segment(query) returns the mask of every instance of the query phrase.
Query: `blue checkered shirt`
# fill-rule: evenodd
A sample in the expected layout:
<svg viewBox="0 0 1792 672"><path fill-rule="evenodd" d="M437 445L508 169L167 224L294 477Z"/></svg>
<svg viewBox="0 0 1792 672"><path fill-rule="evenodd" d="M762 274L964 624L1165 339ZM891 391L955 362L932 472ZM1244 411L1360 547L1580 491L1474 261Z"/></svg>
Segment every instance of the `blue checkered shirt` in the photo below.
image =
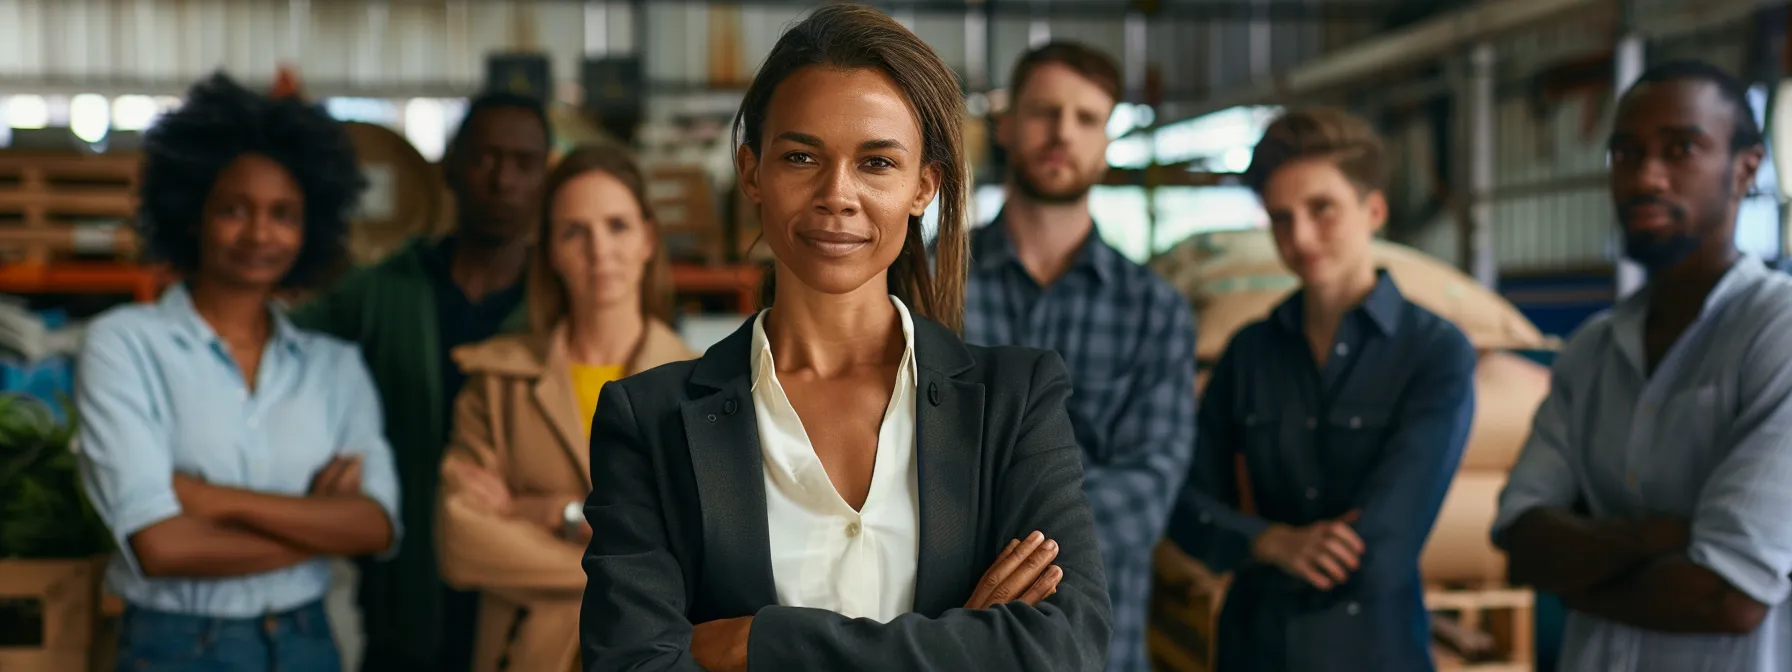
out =
<svg viewBox="0 0 1792 672"><path fill-rule="evenodd" d="M1150 669L1145 640L1154 550L1190 463L1196 429L1194 321L1185 299L1152 272L1126 258L1092 232L1064 277L1042 288L1021 265L1001 219L972 233L970 273L965 306L965 341L979 345L1014 345L1054 350L1062 356L1072 376L1073 391L1068 403L1074 431L1084 454L1085 490L1097 526L1113 610L1113 640L1109 650L1109 672L1145 672Z"/></svg>

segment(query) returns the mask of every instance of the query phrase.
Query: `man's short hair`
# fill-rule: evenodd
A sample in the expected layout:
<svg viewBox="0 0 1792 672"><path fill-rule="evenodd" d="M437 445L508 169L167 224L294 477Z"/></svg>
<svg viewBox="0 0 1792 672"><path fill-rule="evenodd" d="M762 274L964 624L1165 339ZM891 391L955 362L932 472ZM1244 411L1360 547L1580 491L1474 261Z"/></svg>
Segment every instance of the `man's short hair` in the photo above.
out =
<svg viewBox="0 0 1792 672"><path fill-rule="evenodd" d="M535 98L505 91L492 91L480 95L470 101L465 113L450 140L448 147L451 155L462 146L477 118L483 112L500 109L514 109L528 112L539 122L544 138L544 146L551 149L553 145L552 129L544 104Z"/></svg>
<svg viewBox="0 0 1792 672"><path fill-rule="evenodd" d="M1050 41L1025 53L1014 66L1009 84L1011 100L1018 99L1022 89L1033 72L1040 67L1049 64L1058 64L1068 68L1094 83L1117 103L1122 99L1122 78L1119 67L1113 59L1103 52L1080 43L1069 41Z"/></svg>
<svg viewBox="0 0 1792 672"><path fill-rule="evenodd" d="M1662 63L1647 69L1625 92L1624 97L1628 98L1635 89L1646 84L1686 80L1706 82L1716 86L1722 96L1733 106L1733 129L1730 143L1732 152L1751 147L1764 145L1763 133L1754 115L1748 100L1748 86L1739 79L1723 69L1705 62L1694 60L1676 60Z"/></svg>

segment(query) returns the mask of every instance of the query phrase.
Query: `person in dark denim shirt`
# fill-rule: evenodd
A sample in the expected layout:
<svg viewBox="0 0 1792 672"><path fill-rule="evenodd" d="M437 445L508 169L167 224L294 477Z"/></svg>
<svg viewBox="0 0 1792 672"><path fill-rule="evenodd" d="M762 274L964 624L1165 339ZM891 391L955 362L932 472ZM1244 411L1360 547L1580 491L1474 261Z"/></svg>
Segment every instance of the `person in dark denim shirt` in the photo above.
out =
<svg viewBox="0 0 1792 672"><path fill-rule="evenodd" d="M1422 672L1433 669L1418 558L1462 455L1473 414L1474 349L1457 328L1405 299L1387 273L1374 267L1370 241L1386 219L1387 205L1381 190L1381 144L1367 123L1340 112L1324 109L1289 113L1272 123L1254 154L1247 180L1266 205L1279 254L1303 287L1264 319L1236 333L1213 373L1202 404L1194 465L1168 530L1177 545L1219 571L1235 571L1216 635L1219 672L1372 671ZM1241 511L1247 493L1255 512ZM1249 485L1240 482L1239 458Z"/></svg>

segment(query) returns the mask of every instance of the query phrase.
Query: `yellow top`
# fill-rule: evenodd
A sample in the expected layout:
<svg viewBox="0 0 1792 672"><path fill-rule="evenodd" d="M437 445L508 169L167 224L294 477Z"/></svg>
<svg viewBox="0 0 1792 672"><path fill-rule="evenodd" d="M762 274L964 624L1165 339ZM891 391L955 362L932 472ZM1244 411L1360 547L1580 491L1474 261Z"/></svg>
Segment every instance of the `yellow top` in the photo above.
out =
<svg viewBox="0 0 1792 672"><path fill-rule="evenodd" d="M621 379L626 376L626 367L622 365L589 365L573 363L570 368L570 373L587 431L595 412L602 387L605 383Z"/></svg>

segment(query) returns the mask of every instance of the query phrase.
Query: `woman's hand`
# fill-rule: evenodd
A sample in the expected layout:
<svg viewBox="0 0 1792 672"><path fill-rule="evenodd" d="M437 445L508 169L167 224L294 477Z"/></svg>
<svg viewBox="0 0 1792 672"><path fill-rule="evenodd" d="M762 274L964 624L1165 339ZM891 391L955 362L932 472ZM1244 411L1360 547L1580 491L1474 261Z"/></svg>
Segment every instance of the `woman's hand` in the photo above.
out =
<svg viewBox="0 0 1792 672"><path fill-rule="evenodd" d="M1322 590L1327 590L1345 581L1358 566L1365 547L1350 525L1357 515L1353 512L1340 519L1299 527L1274 524L1252 542L1252 553L1258 560L1277 566L1285 572Z"/></svg>
<svg viewBox="0 0 1792 672"><path fill-rule="evenodd" d="M1057 542L1046 539L1041 532L1035 531L1024 540L1012 540L981 579L964 608L981 609L1018 600L1033 606L1056 592L1057 586L1063 575L1062 569L1051 564L1059 550Z"/></svg>
<svg viewBox="0 0 1792 672"><path fill-rule="evenodd" d="M708 672L745 672L747 668L747 655L752 616L747 616L706 622L693 627L690 650L696 663Z"/></svg>
<svg viewBox="0 0 1792 672"><path fill-rule="evenodd" d="M445 479L444 484L451 492L496 515L508 517L512 514L515 504L507 486L498 474L461 459L449 459L444 464Z"/></svg>
<svg viewBox="0 0 1792 672"><path fill-rule="evenodd" d="M361 494L362 460L360 454L338 454L314 475L307 494L314 497L352 496Z"/></svg>

